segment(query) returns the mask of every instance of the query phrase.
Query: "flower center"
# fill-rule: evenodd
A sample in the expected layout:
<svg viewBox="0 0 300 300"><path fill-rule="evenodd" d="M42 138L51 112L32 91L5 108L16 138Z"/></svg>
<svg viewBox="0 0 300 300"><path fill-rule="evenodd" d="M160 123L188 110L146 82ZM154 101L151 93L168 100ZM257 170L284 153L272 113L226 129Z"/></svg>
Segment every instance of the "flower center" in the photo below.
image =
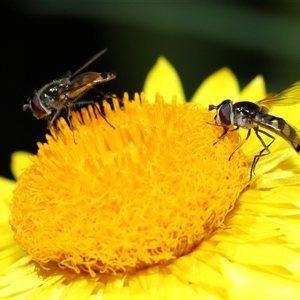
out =
<svg viewBox="0 0 300 300"><path fill-rule="evenodd" d="M31 158L32 164L23 174L19 180L14 195L10 222L15 233L15 237L21 248L28 252L33 260L44 266L50 261L56 261L60 267L74 269L78 274L82 269L94 276L95 272L112 273L133 271L173 260L192 251L199 246L202 240L207 239L218 229L224 227L225 216L232 208L247 179L248 169L244 154L238 150L228 162L230 155L240 142L237 132L230 132L225 139L213 146L223 129L206 123L213 122L213 115L205 109L195 105L178 105L174 99L172 104L166 104L158 95L155 104L150 104L136 95L135 100L130 102L125 94L124 106L121 110L116 100L113 111L106 105L106 116L115 129L109 126L93 107L72 113L72 131L63 119L59 120L57 130L52 129L45 144L38 144L39 148L38 154Z"/></svg>

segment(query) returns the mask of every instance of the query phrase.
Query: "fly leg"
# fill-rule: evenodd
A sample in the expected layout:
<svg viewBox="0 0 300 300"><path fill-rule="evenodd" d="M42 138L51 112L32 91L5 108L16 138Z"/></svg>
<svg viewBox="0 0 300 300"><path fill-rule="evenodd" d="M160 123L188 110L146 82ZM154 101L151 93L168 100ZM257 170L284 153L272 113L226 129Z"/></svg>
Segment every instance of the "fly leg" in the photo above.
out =
<svg viewBox="0 0 300 300"><path fill-rule="evenodd" d="M113 109L114 108L113 101L108 101L108 99L114 100L112 99L114 99L118 100L120 108L124 107L123 106L123 104L122 100L115 95L112 94L108 92L109 93L105 93L101 91L94 86L92 88L98 92L103 98L102 100L106 100L110 105ZM216 124L211 124L214 125Z"/></svg>
<svg viewBox="0 0 300 300"><path fill-rule="evenodd" d="M101 111L99 107L97 106L93 100L85 100L83 101L74 103L73 102L71 106L70 104L70 107L84 105L88 104L92 104L94 108L95 106L100 115L106 122L111 128L115 129L115 127L107 120L105 116ZM68 118L69 120L70 116L68 113ZM71 111L69 107L69 112Z"/></svg>
<svg viewBox="0 0 300 300"><path fill-rule="evenodd" d="M250 174L250 182L254 173L255 175L254 171L257 164L261 156L262 157L270 154L271 152L269 149L269 148L275 140L275 137L269 134L269 133L259 129L258 127L255 127L253 128L257 136L261 143L264 147L259 153L258 155L255 155L252 163ZM270 138L273 140L267 145L259 134L259 132L264 134ZM263 153L265 151L268 153Z"/></svg>
<svg viewBox="0 0 300 300"><path fill-rule="evenodd" d="M227 134L229 130L229 128L227 127L223 127L223 134L222 132L221 136L218 137L218 140L212 145L215 145L219 142L224 139ZM219 125L213 124L211 125L215 125L217 126Z"/></svg>
<svg viewBox="0 0 300 300"><path fill-rule="evenodd" d="M229 131L237 131L240 127L238 125L237 127Z"/></svg>
<svg viewBox="0 0 300 300"><path fill-rule="evenodd" d="M63 106L58 109L56 111L52 117L48 116L51 118L47 118L48 124L48 129L52 126L54 126L54 122L58 117L61 112L61 110L65 107ZM66 108L68 109L67 106Z"/></svg>
<svg viewBox="0 0 300 300"><path fill-rule="evenodd" d="M65 108L67 111L67 121L70 128L71 129L73 129L71 121L71 110L69 106L67 105L63 106L61 106L60 109L57 110L50 120L48 118L48 129L50 126L54 126L54 123L55 121L58 117L62 109Z"/></svg>
<svg viewBox="0 0 300 300"><path fill-rule="evenodd" d="M73 126L71 120L71 108L68 106L66 107L67 111L67 118L70 129L73 130Z"/></svg>
<svg viewBox="0 0 300 300"><path fill-rule="evenodd" d="M249 129L246 137L234 150L231 154L228 160L230 161L234 153L242 147L249 138L251 134L251 129Z"/></svg>

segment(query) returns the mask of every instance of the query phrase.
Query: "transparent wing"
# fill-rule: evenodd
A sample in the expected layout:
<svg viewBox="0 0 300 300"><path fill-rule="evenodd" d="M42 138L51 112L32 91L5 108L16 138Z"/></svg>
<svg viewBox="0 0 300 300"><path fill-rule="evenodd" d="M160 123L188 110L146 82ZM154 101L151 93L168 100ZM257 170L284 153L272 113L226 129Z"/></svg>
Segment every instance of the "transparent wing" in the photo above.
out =
<svg viewBox="0 0 300 300"><path fill-rule="evenodd" d="M264 106L281 105L290 105L299 104L300 102L300 81L298 81L291 86L282 90L281 92L275 93L270 94L265 98L257 102L259 104L266 105Z"/></svg>
<svg viewBox="0 0 300 300"><path fill-rule="evenodd" d="M75 99L81 96L82 95L95 85L99 83L103 83L112 80L116 78L116 73L112 72L99 73L95 72L88 72L80 74L71 80L70 84L67 85L63 87L58 91L58 95L63 94L67 96L67 97L71 99Z"/></svg>
<svg viewBox="0 0 300 300"><path fill-rule="evenodd" d="M111 80L116 78L116 73L114 72L106 72L102 73L92 72L86 72L79 75L72 79L69 86L83 85L90 84L103 83Z"/></svg>

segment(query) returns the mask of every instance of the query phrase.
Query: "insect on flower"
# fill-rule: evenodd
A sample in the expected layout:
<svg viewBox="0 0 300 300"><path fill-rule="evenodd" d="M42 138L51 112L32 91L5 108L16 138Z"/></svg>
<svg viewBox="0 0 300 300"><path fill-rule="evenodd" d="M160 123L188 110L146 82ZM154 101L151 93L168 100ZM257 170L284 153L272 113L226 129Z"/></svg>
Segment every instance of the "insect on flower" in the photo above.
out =
<svg viewBox="0 0 300 300"><path fill-rule="evenodd" d="M63 109L67 109L67 118L71 127L70 119L72 110L77 106L85 104L96 104L91 100L85 100L79 101L86 92L92 88L95 88L95 85L109 81L116 78L116 73L112 72L99 73L95 72L87 72L77 75L81 71L100 56L108 50L106 48L95 55L72 74L69 70L64 74L62 78L53 80L42 87L41 89L34 91L32 98L27 98L28 103L23 106L23 110L30 109L32 112L33 116L39 119L47 118L48 123L48 127L52 126L55 120L56 120ZM114 128L107 120L98 107L95 105L100 114L109 125Z"/></svg>
<svg viewBox="0 0 300 300"><path fill-rule="evenodd" d="M263 146L263 149L256 155L255 155L251 166L250 177L250 182L251 180L256 166L261 156L269 155L271 152L269 148L275 140L275 137L260 128L268 130L286 140L295 150L300 155L300 131L289 124L282 118L269 114L269 107L273 105L291 105L300 103L300 82L298 82L293 85L277 93L270 94L265 98L256 103L248 101L243 101L235 103L228 99L223 101L217 106L213 105L209 105L208 110L210 111L216 109L215 121L215 125L223 127L223 132L214 145L224 139L230 129L233 130L238 130L240 127L248 130L247 136L232 153L229 158L229 161L236 151L242 147L245 142L249 139L252 128ZM268 144L264 141L259 133L263 134L272 139L270 143Z"/></svg>

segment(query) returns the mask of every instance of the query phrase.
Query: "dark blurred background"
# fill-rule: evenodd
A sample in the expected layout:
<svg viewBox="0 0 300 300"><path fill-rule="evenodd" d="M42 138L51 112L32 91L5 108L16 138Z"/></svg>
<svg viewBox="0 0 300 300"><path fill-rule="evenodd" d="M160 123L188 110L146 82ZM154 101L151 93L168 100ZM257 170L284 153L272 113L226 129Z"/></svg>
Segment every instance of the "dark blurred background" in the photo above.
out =
<svg viewBox="0 0 300 300"><path fill-rule="evenodd" d="M237 76L242 87L258 74L263 74L269 91L277 91L300 79L300 3L296 1L136 1L35 1L20 1L1 1L0 18L1 37L0 142L1 147L0 166L0 175L12 178L9 167L11 152L18 150L24 150L36 153L36 143L45 141L46 121L34 119L29 111L23 112L22 107L28 97L32 95L33 90L60 76L69 69L74 71L98 51L107 47L109 51L86 69L88 71L117 71L117 80L101 85L101 91L116 93L120 98L125 90L131 94L142 91L144 79L159 55L164 55L176 68L182 80L187 100L191 97L203 79L221 67L229 66Z"/></svg>

